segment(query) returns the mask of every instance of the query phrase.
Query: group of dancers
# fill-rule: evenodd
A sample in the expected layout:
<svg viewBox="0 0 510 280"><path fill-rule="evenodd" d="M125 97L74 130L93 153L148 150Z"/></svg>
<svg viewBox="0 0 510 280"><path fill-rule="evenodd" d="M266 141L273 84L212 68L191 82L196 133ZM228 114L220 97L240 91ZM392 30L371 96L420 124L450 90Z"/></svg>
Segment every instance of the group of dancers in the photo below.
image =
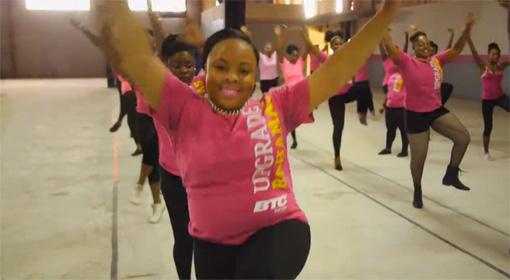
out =
<svg viewBox="0 0 510 280"><path fill-rule="evenodd" d="M364 27L345 44L342 32L328 32L328 46L332 54L313 46L304 29L302 33L306 48L302 53L296 45L286 45L284 26L275 26L276 50L268 43L261 54L251 41L249 32L226 28L215 33L204 41L199 26L189 20L181 35L165 37L154 15L150 13L154 36L150 35L129 9L126 1L95 0L95 19L100 31L97 35L76 24L104 53L115 71L129 84L136 99L136 110L143 114L144 131L138 140L143 156L140 177L149 177L154 203L154 214L150 221L159 220L164 209L159 200L159 188L167 205L174 236L174 261L180 279L190 279L192 255L197 279L268 278L294 279L304 267L310 248L311 233L305 213L299 208L294 194L287 149L287 134L294 134L291 148L297 148L295 130L300 124L313 122L313 111L323 102L328 101L333 124L334 167L341 171L340 148L346 103L357 101L360 122L365 124L367 113L375 114L366 72L366 62L379 43L384 53L386 99L384 106L388 131L386 147L380 154L389 154L396 130L400 129L403 145L399 156L407 156L407 141L411 151L411 171L414 184L413 206L422 209L421 178L428 147L430 127L454 142L443 184L463 190L470 190L458 178L459 167L470 140L469 133L458 119L444 107L441 100L442 66L460 53L467 42L481 70L484 89L482 96L487 155L493 107L500 106L509 112L508 99L501 90L502 71L509 63L499 63L500 51L496 44L489 45L489 63L480 59L469 37L475 19L470 16L460 37L452 48L435 55L425 32L415 31L410 35L414 56L399 50L390 37L388 27L400 4L400 0L386 0L382 7ZM315 67L310 75L304 76L304 59L308 54L315 58ZM250 98L255 90L257 69L260 73L262 97L257 99ZM137 203L144 184L139 179L133 201ZM280 67L285 84L278 86L277 63ZM151 174L161 168L161 176Z"/></svg>

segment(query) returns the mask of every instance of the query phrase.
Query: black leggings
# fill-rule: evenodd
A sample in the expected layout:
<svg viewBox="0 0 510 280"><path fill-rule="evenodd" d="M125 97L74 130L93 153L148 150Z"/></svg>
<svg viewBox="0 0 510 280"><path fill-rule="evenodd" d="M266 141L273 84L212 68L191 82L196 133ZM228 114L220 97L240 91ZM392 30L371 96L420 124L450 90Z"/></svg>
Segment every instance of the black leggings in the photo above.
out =
<svg viewBox="0 0 510 280"><path fill-rule="evenodd" d="M134 139L135 143L140 143L140 141L137 136L136 131L137 114L136 109L136 104L137 104L135 92L131 91L121 95L121 112L124 112L125 115L127 115L127 121L130 132L130 136ZM119 117L121 117L120 114Z"/></svg>
<svg viewBox="0 0 510 280"><path fill-rule="evenodd" d="M311 236L309 225L297 220L287 220L266 228L259 230L242 245L225 245L194 239L195 270L197 279L294 279L298 276L305 264L309 253Z"/></svg>
<svg viewBox="0 0 510 280"><path fill-rule="evenodd" d="M191 275L191 271L193 247L193 238L188 234L189 215L187 199L187 195L181 179L180 177L168 172L161 167L161 189L169 215L173 233L174 240L173 251L173 257L179 279L190 279Z"/></svg>
<svg viewBox="0 0 510 280"><path fill-rule="evenodd" d="M159 160L159 146L157 134L154 125L152 118L150 116L140 113L136 113L136 134L142 149L143 156L142 157L142 163L146 165L154 167L150 174L148 178L150 183L158 182L160 181Z"/></svg>
<svg viewBox="0 0 510 280"><path fill-rule="evenodd" d="M266 93L267 92L272 88L277 86L278 84L278 78L276 78L272 80L260 80L260 88L262 93Z"/></svg>
<svg viewBox="0 0 510 280"><path fill-rule="evenodd" d="M445 106L443 105L447 102L451 95L453 91L453 85L449 83L442 83L441 86L441 95L442 105Z"/></svg>
<svg viewBox="0 0 510 280"><path fill-rule="evenodd" d="M366 114L368 110L373 111L374 111L373 98L372 93L370 87L369 81L362 81L360 82L356 82L351 89L355 91L356 92L357 100L357 112L366 115Z"/></svg>
<svg viewBox="0 0 510 280"><path fill-rule="evenodd" d="M493 123L493 111L495 106L498 106L505 110L505 111L510 112L510 101L508 96L504 95L499 98L495 100L482 100L482 109L484 124L484 128L483 135L487 137L489 137L492 131Z"/></svg>
<svg viewBox="0 0 510 280"><path fill-rule="evenodd" d="M409 142L405 128L404 113L404 108L389 108L387 107L385 111L385 119L387 131L386 140L386 148L391 149L394 140L396 136L396 132L397 128L399 128L402 141L402 151L407 151Z"/></svg>
<svg viewBox="0 0 510 280"><path fill-rule="evenodd" d="M357 92L352 88L345 94L332 96L328 101L330 111L330 115L333 123L333 133L332 137L333 139L334 153L335 157L340 155L340 151L343 131L345 119L345 104L356 100Z"/></svg>

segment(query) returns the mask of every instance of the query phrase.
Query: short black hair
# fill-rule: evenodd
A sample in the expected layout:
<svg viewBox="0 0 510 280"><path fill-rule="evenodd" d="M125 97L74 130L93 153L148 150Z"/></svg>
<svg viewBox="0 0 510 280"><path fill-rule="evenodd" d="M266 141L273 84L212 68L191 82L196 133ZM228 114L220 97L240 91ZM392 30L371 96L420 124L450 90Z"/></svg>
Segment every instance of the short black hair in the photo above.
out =
<svg viewBox="0 0 510 280"><path fill-rule="evenodd" d="M299 52L299 47L295 46L297 45L289 44L291 45L288 45L286 49L286 53L290 55L291 54L293 54L291 53L295 51Z"/></svg>
<svg viewBox="0 0 510 280"><path fill-rule="evenodd" d="M489 52L494 49L498 51L500 54L501 52L501 51L498 44L495 42L491 42L488 46L488 52Z"/></svg>
<svg viewBox="0 0 510 280"><path fill-rule="evenodd" d="M438 45L434 42L433 41L429 41L429 42L431 46L432 47L437 50L438 49Z"/></svg>
<svg viewBox="0 0 510 280"><path fill-rule="evenodd" d="M176 53L183 51L186 51L193 55L194 57L197 51L197 48L191 45L185 43L178 40L177 39L178 36L173 34L169 34L165 39L162 44L161 51L161 57L165 60L169 58Z"/></svg>
<svg viewBox="0 0 510 280"><path fill-rule="evenodd" d="M230 39L238 39L243 41L249 44L253 50L258 66L259 56L258 51L256 47L247 35L239 30L231 28L226 28L216 32L209 37L207 39L204 44L203 51L202 62L203 60L203 68L206 65L209 54L215 45L225 40Z"/></svg>
<svg viewBox="0 0 510 280"><path fill-rule="evenodd" d="M342 31L340 30L331 31L333 30L327 30L325 34L324 40L329 43L333 38L338 36L339 37L344 38L344 35Z"/></svg>
<svg viewBox="0 0 510 280"><path fill-rule="evenodd" d="M425 36L426 38L427 34L425 32L421 31L416 31L412 33L410 37L410 41L414 44L420 35L421 36Z"/></svg>

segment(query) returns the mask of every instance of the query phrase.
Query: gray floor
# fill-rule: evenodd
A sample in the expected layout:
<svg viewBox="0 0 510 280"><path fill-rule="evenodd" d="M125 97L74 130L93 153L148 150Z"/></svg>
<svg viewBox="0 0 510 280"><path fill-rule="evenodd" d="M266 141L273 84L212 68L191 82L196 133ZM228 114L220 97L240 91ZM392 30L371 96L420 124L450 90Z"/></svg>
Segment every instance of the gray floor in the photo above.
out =
<svg viewBox="0 0 510 280"><path fill-rule="evenodd" d="M354 103L348 106L342 151L344 172L333 170L331 135L332 127L326 103L315 112L316 123L298 128L299 148L290 152L295 189L301 206L308 215L312 230L312 249L300 279L403 279L419 278L440 279L497 279L510 277L510 237L509 177L510 157L509 115L498 108L495 112L492 151L495 161L487 162L482 159L481 137L482 123L479 103L451 98L448 106L462 121L472 134L472 142L462 165L462 180L472 188L472 192L463 192L442 186L440 182L449 158L450 142L436 134L432 134L423 182L425 209L417 210L411 207L411 182L407 159L396 158L395 154L400 147L400 137L396 138L393 155L378 157L377 152L383 147L385 134L384 119L380 117L365 127L357 123ZM142 206L133 206L128 202L137 176L140 160L129 155L134 149L126 124L115 135L107 132L118 109L118 97L114 90L104 88L105 80L90 79L86 80L37 80L1 81L1 272L1 279L109 279L113 275L121 279L163 279L176 278L171 251L171 230L166 213L160 224L152 225L147 222L150 211L150 196L147 189ZM117 184L113 182L117 147L120 176ZM382 95L376 94L378 105Z"/></svg>

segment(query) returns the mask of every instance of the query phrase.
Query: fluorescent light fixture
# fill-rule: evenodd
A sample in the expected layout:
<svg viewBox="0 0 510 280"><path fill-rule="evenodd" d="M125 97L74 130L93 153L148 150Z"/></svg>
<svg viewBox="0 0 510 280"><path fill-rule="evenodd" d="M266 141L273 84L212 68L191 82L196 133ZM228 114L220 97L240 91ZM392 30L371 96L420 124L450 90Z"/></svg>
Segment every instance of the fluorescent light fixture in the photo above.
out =
<svg viewBox="0 0 510 280"><path fill-rule="evenodd" d="M25 0L25 6L27 10L45 10L66 11L90 11L90 0Z"/></svg>
<svg viewBox="0 0 510 280"><path fill-rule="evenodd" d="M152 0L152 5L153 11L160 12L171 12L178 13L186 11L186 0ZM146 11L148 7L147 6L147 0L129 0L128 2L129 8L133 11Z"/></svg>
<svg viewBox="0 0 510 280"><path fill-rule="evenodd" d="M345 0L336 0L336 4L335 7L336 13L342 13L343 11L343 1Z"/></svg>
<svg viewBox="0 0 510 280"><path fill-rule="evenodd" d="M306 19L316 16L317 12L317 4L316 0L304 0L303 6Z"/></svg>

